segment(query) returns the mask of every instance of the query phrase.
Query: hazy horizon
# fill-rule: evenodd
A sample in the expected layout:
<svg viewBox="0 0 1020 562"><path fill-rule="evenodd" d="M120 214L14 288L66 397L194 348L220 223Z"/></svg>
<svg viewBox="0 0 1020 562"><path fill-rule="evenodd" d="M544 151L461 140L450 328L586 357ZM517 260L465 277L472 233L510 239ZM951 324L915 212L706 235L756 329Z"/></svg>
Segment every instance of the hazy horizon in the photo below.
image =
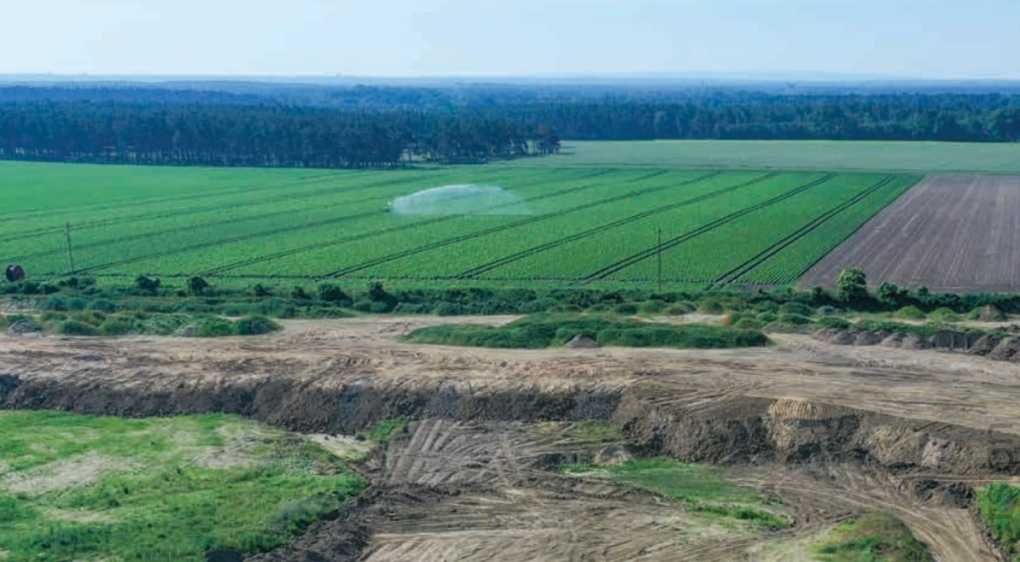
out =
<svg viewBox="0 0 1020 562"><path fill-rule="evenodd" d="M241 1L237 0L11 0L4 8L5 33L0 36L0 49L17 55L0 59L0 74L45 76L172 77L554 78L561 77L725 77L743 79L1018 80L1020 71L1012 56L1020 47L1020 2L1009 0L514 0L485 2L466 0L379 0L369 3L346 0Z"/></svg>

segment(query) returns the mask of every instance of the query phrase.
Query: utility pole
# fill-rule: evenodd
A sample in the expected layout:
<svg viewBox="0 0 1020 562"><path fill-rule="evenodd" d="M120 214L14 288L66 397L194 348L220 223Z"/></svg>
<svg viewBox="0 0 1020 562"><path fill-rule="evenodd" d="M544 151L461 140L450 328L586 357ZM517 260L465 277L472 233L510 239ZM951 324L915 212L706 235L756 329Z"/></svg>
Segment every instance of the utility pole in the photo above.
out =
<svg viewBox="0 0 1020 562"><path fill-rule="evenodd" d="M73 248L71 232L71 224L68 220L65 225L65 231L67 243L68 258L70 266L71 274L75 274L76 271L73 254Z"/></svg>
<svg viewBox="0 0 1020 562"><path fill-rule="evenodd" d="M657 245L658 279L658 293L661 294L663 290L662 271L662 231L660 226L657 230Z"/></svg>

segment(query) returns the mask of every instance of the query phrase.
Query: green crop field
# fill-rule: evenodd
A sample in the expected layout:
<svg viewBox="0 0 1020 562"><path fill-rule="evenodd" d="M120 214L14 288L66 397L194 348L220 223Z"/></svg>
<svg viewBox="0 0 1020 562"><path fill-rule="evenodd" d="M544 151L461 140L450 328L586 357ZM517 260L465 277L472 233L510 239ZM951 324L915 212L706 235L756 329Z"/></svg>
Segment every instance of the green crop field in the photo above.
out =
<svg viewBox="0 0 1020 562"><path fill-rule="evenodd" d="M589 166L754 169L897 172L906 173L1020 173L1020 144L996 143L895 142L887 141L727 141L686 141L566 142L562 155L548 158L520 160L513 165L523 167L548 166Z"/></svg>
<svg viewBox="0 0 1020 562"><path fill-rule="evenodd" d="M14 163L0 163L0 262L21 264L33 276L57 276L71 273L64 224L70 222L75 269L98 277L129 278L142 274L170 277L200 275L215 279L382 280L402 284L482 284L526 287L536 285L649 286L661 278L670 287L734 283L762 285L788 284L916 182L916 176L879 173L858 173L686 170L667 167L545 167L492 166L382 171L349 171L156 168ZM446 189L432 206L385 209L392 199L455 183L502 187L499 197ZM488 207L471 207L479 197L490 197Z"/></svg>

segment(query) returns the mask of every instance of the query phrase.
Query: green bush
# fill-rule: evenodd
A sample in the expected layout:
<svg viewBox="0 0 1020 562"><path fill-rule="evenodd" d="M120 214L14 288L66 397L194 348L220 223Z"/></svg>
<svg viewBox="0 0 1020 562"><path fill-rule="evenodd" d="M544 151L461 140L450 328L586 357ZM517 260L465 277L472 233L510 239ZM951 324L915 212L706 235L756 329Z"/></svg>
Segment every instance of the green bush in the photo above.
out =
<svg viewBox="0 0 1020 562"><path fill-rule="evenodd" d="M925 313L915 306L908 306L900 309L894 313L894 318L913 320L923 320L925 317Z"/></svg>
<svg viewBox="0 0 1020 562"><path fill-rule="evenodd" d="M652 300L641 303L638 307L638 312L641 314L657 314L663 311L665 307L665 303L657 300Z"/></svg>
<svg viewBox="0 0 1020 562"><path fill-rule="evenodd" d="M768 324L777 321L779 317L776 313L770 313L766 312L758 315L757 319L764 324Z"/></svg>
<svg viewBox="0 0 1020 562"><path fill-rule="evenodd" d="M540 313L549 311L554 307L559 304L557 300L550 298L539 298L525 303L520 307L520 311L524 313Z"/></svg>
<svg viewBox="0 0 1020 562"><path fill-rule="evenodd" d="M100 325L98 329L99 333L105 336L117 336L126 335L132 333L135 328L133 323L123 318L109 318Z"/></svg>
<svg viewBox="0 0 1020 562"><path fill-rule="evenodd" d="M633 315L638 313L638 306L633 303L622 303L615 306L613 310L615 313L625 315Z"/></svg>
<svg viewBox="0 0 1020 562"><path fill-rule="evenodd" d="M118 310L116 303L107 299L101 299L92 300L88 305L87 309L108 313L112 313Z"/></svg>
<svg viewBox="0 0 1020 562"><path fill-rule="evenodd" d="M823 317L818 322L819 325L823 327L843 330L851 328L851 323L845 319L837 317Z"/></svg>
<svg viewBox="0 0 1020 562"><path fill-rule="evenodd" d="M141 321L138 327L140 333L151 335L169 336L177 333L182 329L194 323L194 318L190 316L182 314L157 314Z"/></svg>
<svg viewBox="0 0 1020 562"><path fill-rule="evenodd" d="M465 310L464 307L456 303L448 302L441 302L435 306L432 312L438 316L457 316L465 314Z"/></svg>
<svg viewBox="0 0 1020 562"><path fill-rule="evenodd" d="M663 314L671 316L681 316L695 312L697 309L692 303L684 301L672 304L663 309Z"/></svg>
<svg viewBox="0 0 1020 562"><path fill-rule="evenodd" d="M772 313L774 314L779 312L779 305L772 301L765 301L756 304L752 309L753 312L757 314L768 313Z"/></svg>
<svg viewBox="0 0 1020 562"><path fill-rule="evenodd" d="M411 333L406 339L410 342L500 348L543 348L563 344L579 334L591 337L604 346L694 348L722 348L760 346L767 345L768 341L764 334L751 330L740 330L714 326L684 325L680 326L653 324L631 320L590 315L534 315L500 327L473 325L448 325L424 328Z"/></svg>
<svg viewBox="0 0 1020 562"><path fill-rule="evenodd" d="M815 311L811 306L797 302L788 302L779 307L779 311L780 315L795 315L809 317L813 315Z"/></svg>
<svg viewBox="0 0 1020 562"><path fill-rule="evenodd" d="M234 334L241 336L247 336L268 334L283 329L280 325L269 319L263 316L251 316L240 319L234 323Z"/></svg>
<svg viewBox="0 0 1020 562"><path fill-rule="evenodd" d="M73 336L95 336L99 334L99 332L96 327L76 320L67 320L58 324L55 331L59 334Z"/></svg>
<svg viewBox="0 0 1020 562"><path fill-rule="evenodd" d="M706 299L701 302L698 309L698 312L715 315L722 314L725 312L725 308L719 301L712 299Z"/></svg>
<svg viewBox="0 0 1020 562"><path fill-rule="evenodd" d="M209 318L203 320L199 323L195 332L195 337L209 338L218 337L226 337L235 335L234 325L230 321L219 318Z"/></svg>
<svg viewBox="0 0 1020 562"><path fill-rule="evenodd" d="M805 316L797 314L782 314L778 317L777 321L782 324L794 326L803 326L811 323L811 319Z"/></svg>
<svg viewBox="0 0 1020 562"><path fill-rule="evenodd" d="M107 319L107 315L105 313L97 311L79 311L81 312L76 312L70 315L71 319L75 320L95 326L102 324Z"/></svg>
<svg viewBox="0 0 1020 562"><path fill-rule="evenodd" d="M734 328L742 330L761 330L765 324L755 318L746 317L740 319L732 325Z"/></svg>
<svg viewBox="0 0 1020 562"><path fill-rule="evenodd" d="M836 316L842 313L840 310L834 307L830 306L822 306L817 309L816 314L821 317Z"/></svg>
<svg viewBox="0 0 1020 562"><path fill-rule="evenodd" d="M960 320L960 315L948 308L942 307L935 310L928 315L930 319L942 322L956 322Z"/></svg>

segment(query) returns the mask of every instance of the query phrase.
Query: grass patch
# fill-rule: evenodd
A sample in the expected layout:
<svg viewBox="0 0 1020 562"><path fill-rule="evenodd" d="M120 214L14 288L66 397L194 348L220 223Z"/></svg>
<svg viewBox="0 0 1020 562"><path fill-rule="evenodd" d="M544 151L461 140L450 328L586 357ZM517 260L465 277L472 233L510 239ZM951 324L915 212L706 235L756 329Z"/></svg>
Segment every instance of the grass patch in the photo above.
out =
<svg viewBox="0 0 1020 562"><path fill-rule="evenodd" d="M230 416L219 415L137 420L77 416L50 412L0 413L0 544L7 554L4 562L107 559L112 560L203 561L208 550L231 550L246 553L262 552L286 543L310 524L333 511L362 490L366 484L337 457L305 439Z"/></svg>
<svg viewBox="0 0 1020 562"><path fill-rule="evenodd" d="M994 538L1013 561L1020 561L1020 487L1014 486L1004 483L994 483L978 489L977 500L977 505L982 520Z"/></svg>
<svg viewBox="0 0 1020 562"><path fill-rule="evenodd" d="M282 329L280 325L266 317L257 315L244 317L236 321L217 316L179 313L163 314L152 314L135 311L125 311L111 315L97 310L70 312L47 310L38 317L38 322L45 333L69 336L105 336L150 335L163 336L184 335L203 338L259 335L271 333Z"/></svg>
<svg viewBox="0 0 1020 562"><path fill-rule="evenodd" d="M407 419L402 417L381 420L365 433L365 437L368 441L376 445L380 445L389 441L395 434L404 430L409 423Z"/></svg>
<svg viewBox="0 0 1020 562"><path fill-rule="evenodd" d="M566 432L567 437L582 444L592 444L621 441L623 438L622 430L618 427L592 421L584 421L579 423L571 425Z"/></svg>
<svg viewBox="0 0 1020 562"><path fill-rule="evenodd" d="M820 562L933 562L933 559L923 544L918 541L901 521L887 514L872 514L837 527L824 542L815 549L816 559Z"/></svg>
<svg viewBox="0 0 1020 562"><path fill-rule="evenodd" d="M636 320L597 315L554 315L538 314L498 327L465 324L455 325L444 325L419 329L408 335L405 340L414 343L500 348L519 348L536 349L562 345L577 335L585 335L594 339L602 346L687 348L727 348L765 346L769 340L761 331L713 326L652 324Z"/></svg>
<svg viewBox="0 0 1020 562"><path fill-rule="evenodd" d="M654 458L630 461L619 465L606 466L585 464L566 465L560 468L563 474L587 474L606 478L638 487L668 499L685 503L689 511L714 516L745 521L763 529L776 530L788 527L789 521L761 507L768 501L753 491L739 487L726 480L718 469L707 465L685 464L669 458Z"/></svg>

